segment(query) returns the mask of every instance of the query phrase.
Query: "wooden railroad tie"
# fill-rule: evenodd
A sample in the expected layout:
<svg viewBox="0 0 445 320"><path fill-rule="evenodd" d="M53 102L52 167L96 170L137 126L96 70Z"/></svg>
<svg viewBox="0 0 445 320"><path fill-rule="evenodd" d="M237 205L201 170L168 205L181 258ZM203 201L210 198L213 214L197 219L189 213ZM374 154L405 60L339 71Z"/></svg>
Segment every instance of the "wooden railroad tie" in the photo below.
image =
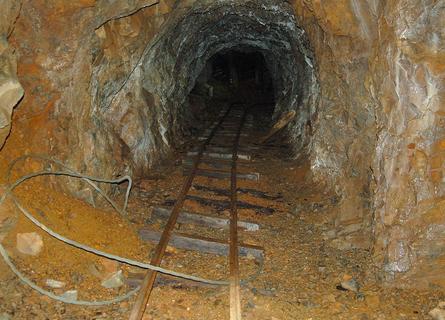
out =
<svg viewBox="0 0 445 320"><path fill-rule="evenodd" d="M196 174L197 176L201 176L219 179L226 179L231 178L231 172L229 171L217 170L201 169L197 169ZM244 180L246 180L259 181L260 178L259 173L237 173L236 175L237 179ZM187 167L185 167L183 171L183 175L186 176L190 174L191 172L191 168Z"/></svg>
<svg viewBox="0 0 445 320"><path fill-rule="evenodd" d="M229 226L229 219L225 218L208 215L193 213L182 211L179 216L177 222L185 224L191 224L213 228L218 228L227 229ZM152 217L156 219L165 220L170 216L171 210L166 208L156 207L152 213ZM248 231L257 231L261 228L257 223L246 221L238 220L238 228L244 229Z"/></svg>
<svg viewBox="0 0 445 320"><path fill-rule="evenodd" d="M189 200L197 202L202 205L214 208L214 209L222 211L230 209L230 201L224 200L220 200L205 198L200 197L191 195L187 195L185 200ZM275 209L258 205L256 205L241 201L237 201L237 207L240 209L249 209L253 210L258 214L270 215L274 213ZM163 205L168 206L175 205L173 204L177 201L173 199L165 200Z"/></svg>
<svg viewBox="0 0 445 320"><path fill-rule="evenodd" d="M224 256L228 256L229 252L229 242L222 240L203 237L199 236L195 236L178 233L172 234L168 245L176 248L207 253ZM262 261L264 257L264 248L259 246L248 244L238 243L239 251L240 256L248 257L249 256L253 257L259 261ZM161 238L162 233L161 232L149 229L141 229L139 232L139 237L144 241L148 241L158 243Z"/></svg>
<svg viewBox="0 0 445 320"><path fill-rule="evenodd" d="M207 152L206 152L203 152L203 156L209 157L211 158L230 159L232 159L232 154L228 153ZM248 161L251 160L251 156L247 154L239 154L238 157L238 159L244 160ZM191 151L187 153L187 156L197 156L198 154L199 153L195 151Z"/></svg>

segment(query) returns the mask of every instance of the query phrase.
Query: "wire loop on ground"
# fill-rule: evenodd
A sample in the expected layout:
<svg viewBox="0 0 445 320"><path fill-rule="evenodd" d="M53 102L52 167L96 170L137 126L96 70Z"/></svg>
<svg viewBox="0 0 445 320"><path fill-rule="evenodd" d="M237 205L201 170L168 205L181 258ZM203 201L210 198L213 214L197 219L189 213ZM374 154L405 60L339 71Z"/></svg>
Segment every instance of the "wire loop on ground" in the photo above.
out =
<svg viewBox="0 0 445 320"><path fill-rule="evenodd" d="M125 213L128 202L128 198L132 183L131 177L127 176L111 180L104 179L87 176L76 172L57 160L49 159L43 156L37 155L27 155L16 159L11 164L8 171L7 178L9 182L12 169L17 162L29 158L36 158L45 161L50 161L66 169L68 171L42 171L29 174L21 177L8 187L4 193L0 198L0 206L9 195L18 209L33 223L51 236L61 241L79 249L107 258L130 265L146 269L150 269L162 273L198 282L214 285L228 285L228 281L216 280L211 280L170 270L160 267L115 255L101 251L67 238L57 233L38 221L27 209L23 207L17 198L12 194L14 189L26 180L41 176L55 175L56 176L67 176L81 179L87 182L107 200L117 212ZM122 301L130 297L140 289L138 287L124 295L108 301L83 301L71 300L61 296L58 296L40 287L24 276L14 265L10 259L6 249L0 243L0 253L6 263L17 277L24 283L40 293L49 297L55 300L70 304L90 306L100 306L112 304ZM126 194L124 206L121 210L94 182L108 183L113 184L119 184L127 180L129 183Z"/></svg>

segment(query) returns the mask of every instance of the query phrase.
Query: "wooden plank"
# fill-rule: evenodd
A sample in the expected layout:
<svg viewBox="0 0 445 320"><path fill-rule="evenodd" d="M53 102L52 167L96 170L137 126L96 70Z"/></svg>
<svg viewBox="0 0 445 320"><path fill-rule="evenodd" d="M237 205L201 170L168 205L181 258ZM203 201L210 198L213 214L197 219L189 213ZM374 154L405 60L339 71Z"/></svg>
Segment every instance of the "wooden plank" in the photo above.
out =
<svg viewBox="0 0 445 320"><path fill-rule="evenodd" d="M227 168L231 166L231 161L227 159L207 158L203 158L201 161L202 164L205 164L212 167L216 169L222 169ZM189 167L193 165L193 160L190 158L184 158L182 162L183 166L189 166ZM246 162L242 162L237 165L249 168L250 168L250 165Z"/></svg>
<svg viewBox="0 0 445 320"><path fill-rule="evenodd" d="M199 214L182 211L179 216L177 221L178 223L191 224L215 228L221 228L225 229L229 228L229 219L217 217L209 215ZM165 208L157 207L153 209L152 217L158 219L166 219L170 216L171 210ZM261 228L257 223L246 221L238 221L238 227L244 229L248 231L257 231Z"/></svg>
<svg viewBox="0 0 445 320"><path fill-rule="evenodd" d="M227 179L231 177L231 173L227 171L218 170L198 169L196 172L197 175L207 177L219 179ZM259 173L237 173L237 179L245 180L258 181L259 181L260 177ZM190 168L186 167L185 167L183 171L183 175L187 175L190 174Z"/></svg>
<svg viewBox="0 0 445 320"><path fill-rule="evenodd" d="M168 245L180 249L195 251L199 251L201 252L224 256L228 256L229 252L229 242L216 239L212 239L204 237L188 235L177 233L171 235ZM239 256L252 256L258 260L262 260L264 256L264 249L259 246L240 243L239 246ZM149 229L142 229L138 232L140 237L143 241L158 242L161 238L161 232Z"/></svg>
<svg viewBox="0 0 445 320"><path fill-rule="evenodd" d="M188 200L195 201L205 206L209 206L219 211L230 209L230 201L205 198L191 195L187 195L186 199ZM257 213L261 214L270 215L274 213L275 209L258 205L256 205L241 201L237 201L238 208L243 209L249 209L253 210ZM164 205L171 206L176 201L172 199L168 199L164 201Z"/></svg>
<svg viewBox="0 0 445 320"><path fill-rule="evenodd" d="M227 153L231 151L233 149L229 146L216 146L211 144L207 147L207 151L216 152ZM242 152L256 151L261 149L257 146L240 146L239 149Z"/></svg>
<svg viewBox="0 0 445 320"><path fill-rule="evenodd" d="M185 287L190 288L217 288L221 286L215 285L199 282L193 281L172 276L165 274L159 273L156 280L154 286L170 286L174 288L181 288ZM131 288L129 289L134 289L142 284L145 273L137 272L129 272L128 276L125 279L125 283Z"/></svg>
<svg viewBox="0 0 445 320"><path fill-rule="evenodd" d="M236 133L232 132L226 132L222 131L224 132L218 132L215 136L216 138L221 137L236 137ZM246 134L241 134L242 137L247 137L250 135ZM204 136L207 136L208 132L204 132ZM204 140L208 138L206 137L204 137Z"/></svg>
<svg viewBox="0 0 445 320"><path fill-rule="evenodd" d="M279 194L277 195L271 195L265 192L259 190L247 188L239 188L238 187L237 192L241 194L248 194L253 196L256 197L268 200L278 200L283 199L283 196ZM206 186L202 185L194 184L192 188L199 191L203 191L213 193L220 196L225 196L229 197L230 195L230 191L226 189L219 188Z"/></svg>
<svg viewBox="0 0 445 320"><path fill-rule="evenodd" d="M232 158L232 154L226 153L206 152L204 152L203 155L211 158L230 159ZM251 156L246 154L242 154L238 155L239 159L245 160L247 161L251 160ZM199 153L195 151L191 151L187 153L187 156L195 156Z"/></svg>

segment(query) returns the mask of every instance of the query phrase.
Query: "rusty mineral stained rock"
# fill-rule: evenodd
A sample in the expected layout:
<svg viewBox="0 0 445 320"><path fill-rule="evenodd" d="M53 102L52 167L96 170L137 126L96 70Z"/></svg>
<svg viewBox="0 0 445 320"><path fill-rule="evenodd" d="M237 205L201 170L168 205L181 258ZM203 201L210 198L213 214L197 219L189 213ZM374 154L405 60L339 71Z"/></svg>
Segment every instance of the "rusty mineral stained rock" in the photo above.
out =
<svg viewBox="0 0 445 320"><path fill-rule="evenodd" d="M17 73L16 58L14 49L9 46L7 38L11 33L14 26L14 22L20 11L21 1L0 1L0 86L0 149L2 148L5 141L10 132L11 124L12 111L24 93L23 89L17 78L16 71Z"/></svg>
<svg viewBox="0 0 445 320"><path fill-rule="evenodd" d="M22 1L0 0L0 149L10 130L12 109L26 92L13 114L12 131L0 154L0 174L5 178L7 162L24 153L44 153L58 158L84 173L109 177L126 173L141 178L150 175L153 167L170 159L173 152L186 142L199 118L204 102L195 110L189 94L197 84L208 92L208 83L200 77L209 67L208 61L215 55L234 51L260 52L273 79L273 95L276 101L272 122L288 111L297 115L282 132L298 159L309 158L312 178L339 199L332 213L326 238L333 246L347 250L357 248L372 250L377 268L372 269L385 283L400 286L445 287L444 249L445 145L445 65L444 2L433 0L357 0L253 1L249 0L123 1ZM92 197L81 183L70 181L62 186L73 195Z"/></svg>

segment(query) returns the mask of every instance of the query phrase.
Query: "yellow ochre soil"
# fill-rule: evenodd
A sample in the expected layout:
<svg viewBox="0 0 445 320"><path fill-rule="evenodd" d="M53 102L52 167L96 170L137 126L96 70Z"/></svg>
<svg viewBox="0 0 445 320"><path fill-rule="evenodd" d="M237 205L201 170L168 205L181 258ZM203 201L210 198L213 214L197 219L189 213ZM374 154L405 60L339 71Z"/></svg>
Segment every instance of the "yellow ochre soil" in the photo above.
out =
<svg viewBox="0 0 445 320"><path fill-rule="evenodd" d="M330 217L336 205L333 196L322 192L319 187L310 182L308 164L293 160L277 159L271 151L251 162L250 169L261 174L260 182L238 181L239 187L256 189L272 195L282 194L282 199L274 200L260 199L252 195L238 194L239 200L276 209L272 215L258 215L253 210L239 209L240 219L258 222L262 228L257 232L239 231L240 239L244 242L265 247L265 260L259 275L241 288L243 319L267 320L304 319L428 319L427 313L444 298L444 293L432 290L387 288L380 286L372 271L371 252L357 249L341 251L330 246L323 234L331 228ZM152 208L176 197L183 181L181 167L177 166L168 173L161 173L157 178L138 181L130 199L128 216L122 217L105 204L100 209L45 186L45 177L25 182L14 193L37 219L62 235L107 252L147 262L154 245L142 242L137 235L137 230L144 227L161 230L165 222L151 218ZM50 237L31 223L8 201L0 209L0 226L8 221L13 221L12 227L5 231L3 243L8 250L14 262L25 275L44 288L46 279L62 280L67 285L62 289L47 289L59 294L72 289L78 290L80 300L110 299L129 290L126 286L116 289L104 289L100 281L117 270L123 269L124 275L141 270L114 263L71 247ZM105 307L85 307L61 304L39 294L19 281L2 261L0 265L0 314L5 313L13 319L127 319L134 299ZM155 286L144 319L228 319L228 289L219 287L191 286L176 283ZM202 253L190 252L169 247L163 263L164 267L213 279L222 279L228 276L227 258ZM36 256L26 256L16 250L16 234L34 232L42 236L44 244L42 252ZM229 232L182 224L175 229L180 232L227 240ZM261 266L248 257L240 260L241 277L245 279L256 273ZM228 211L218 212L188 199L184 208L189 211L228 216ZM354 277L361 286L360 295L347 291L340 291L336 287L341 281ZM221 188L229 188L229 181L197 177L194 183ZM192 189L192 195L222 200L229 200L222 196Z"/></svg>

